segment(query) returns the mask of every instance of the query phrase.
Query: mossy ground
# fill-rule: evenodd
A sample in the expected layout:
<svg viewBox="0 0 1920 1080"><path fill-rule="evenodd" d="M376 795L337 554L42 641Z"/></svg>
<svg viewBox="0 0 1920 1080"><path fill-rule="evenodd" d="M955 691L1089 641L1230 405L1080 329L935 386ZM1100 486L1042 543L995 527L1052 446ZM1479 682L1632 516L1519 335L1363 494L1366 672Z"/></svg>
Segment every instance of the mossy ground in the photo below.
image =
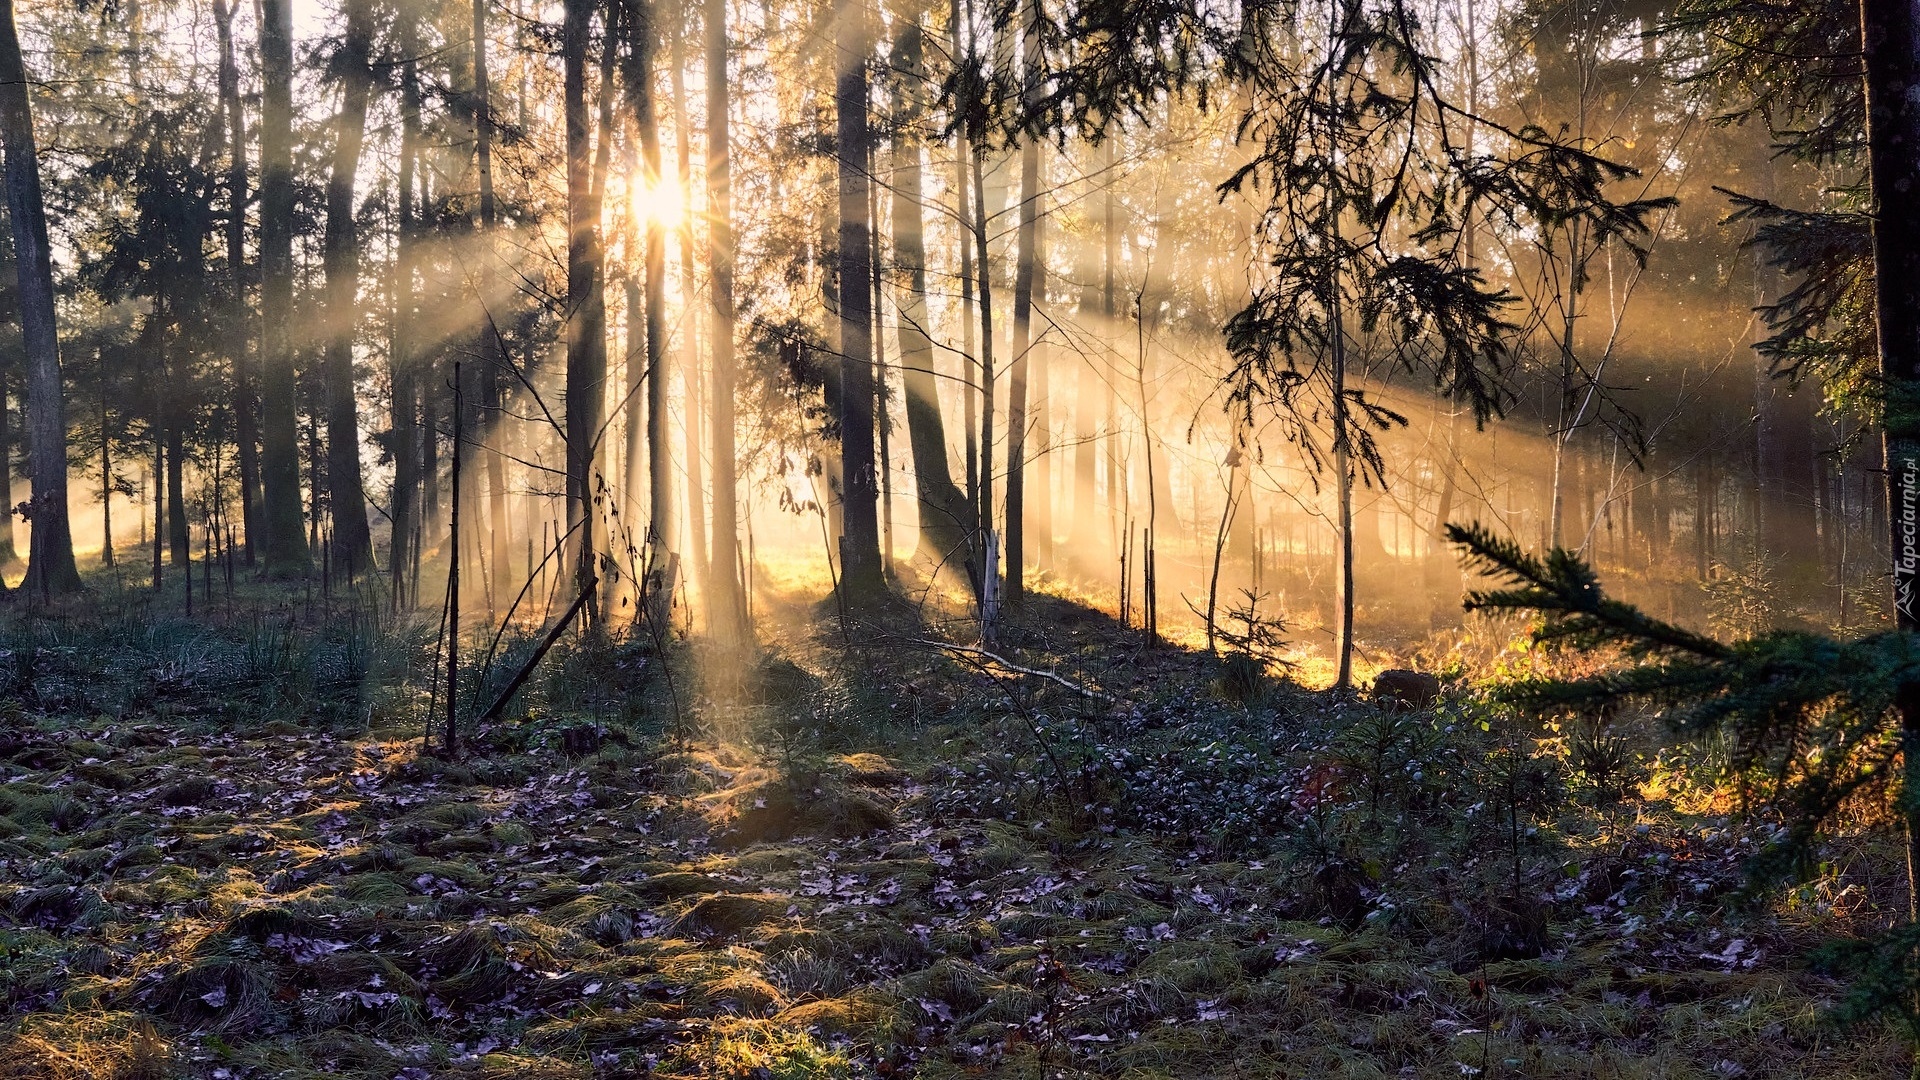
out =
<svg viewBox="0 0 1920 1080"><path fill-rule="evenodd" d="M130 628L77 617L60 631L15 629L0 719L0 985L11 1017L0 1037L0 1078L315 1077L925 1076L1304 1077L1880 1077L1906 1074L1908 1048L1889 1028L1834 1029L1821 1018L1842 988L1806 960L1815 942L1905 901L1871 831L1835 846L1835 870L1787 899L1739 903L1739 859L1767 823L1731 816L1666 757L1627 800L1584 799L1566 784L1528 796L1526 762L1555 760L1552 732L1506 730L1466 705L1409 715L1277 685L1248 705L1220 699L1207 657L1140 647L1101 616L1043 599L1008 633L1010 650L1100 691L1080 696L1044 679L1002 679L901 641L925 631L879 624L850 649L832 618L775 640L777 661L682 647L680 685L619 675L659 665L643 648L577 648L517 715L453 761L420 754L420 641L390 628L364 658L317 630Z"/></svg>

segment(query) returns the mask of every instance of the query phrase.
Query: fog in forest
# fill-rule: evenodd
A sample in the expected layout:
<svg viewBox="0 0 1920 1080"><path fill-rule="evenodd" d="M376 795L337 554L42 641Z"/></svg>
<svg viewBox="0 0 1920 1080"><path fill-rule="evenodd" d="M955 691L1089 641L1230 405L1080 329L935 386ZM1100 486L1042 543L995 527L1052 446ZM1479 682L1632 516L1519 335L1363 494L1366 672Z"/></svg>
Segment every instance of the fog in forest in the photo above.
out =
<svg viewBox="0 0 1920 1080"><path fill-rule="evenodd" d="M353 0L344 6L28 5L18 15L33 97L57 295L72 542L79 566L178 591L190 566L235 575L378 577L402 605L440 605L451 559L464 563L462 618L543 620L572 599L584 555L608 610L632 610L636 579L671 566L678 620L731 634L794 603L884 579L949 618L980 621L983 568L1004 598L1057 591L1174 638L1201 639L1235 612L1283 622L1297 660L1338 652L1348 551L1354 641L1402 644L1457 624L1463 579L1440 528L1475 521L1531 547L1563 545L1605 569L1631 597L1691 625L1745 626L1763 592L1769 617L1865 627L1886 619L1877 447L1799 352L1764 348L1796 283L1750 242L1764 221L1730 200L1819 201L1831 170L1779 152L1762 116L1727 117L1729 102L1698 78L1703 41L1659 30L1659 8L1447 0L1405 27L1420 79L1329 50L1339 7L1262 10L1238 77L1153 78L1100 102L1089 48L1041 13L955 5L634 4L584 10ZM5 353L13 447L31 422L18 335ZM1470 283L1471 300L1426 293L1393 259ZM11 453L15 502L27 497L28 455ZM26 553L32 520L13 519L11 552Z"/></svg>

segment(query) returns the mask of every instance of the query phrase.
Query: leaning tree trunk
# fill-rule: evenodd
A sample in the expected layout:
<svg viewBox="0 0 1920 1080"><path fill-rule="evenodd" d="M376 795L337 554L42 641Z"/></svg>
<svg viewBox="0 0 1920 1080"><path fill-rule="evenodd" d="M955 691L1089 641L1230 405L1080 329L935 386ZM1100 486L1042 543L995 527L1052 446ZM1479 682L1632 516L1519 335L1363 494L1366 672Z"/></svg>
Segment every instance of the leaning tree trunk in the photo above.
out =
<svg viewBox="0 0 1920 1080"><path fill-rule="evenodd" d="M260 293L262 370L261 453L263 557L268 574L278 577L301 576L310 568L311 555L304 527L300 486L293 341L291 335L292 310L294 190L292 168L292 38L290 0L261 0L259 57L262 71L260 223Z"/></svg>
<svg viewBox="0 0 1920 1080"><path fill-rule="evenodd" d="M1920 397L1920 295L1912 284L1920 278L1920 218L1900 204L1920 188L1920 98L1913 91L1920 83L1920 9L1902 0L1861 0L1862 16L1877 327L1882 374L1888 385L1884 458L1889 493L1894 601L1899 629L1920 631L1920 597L1914 596L1920 577L1920 410L1912 403ZM1910 801L1920 789L1920 681L1899 688L1906 798ZM1920 829L1911 815L1908 822L1909 918L1920 919Z"/></svg>
<svg viewBox="0 0 1920 1080"><path fill-rule="evenodd" d="M327 191L324 245L326 306L329 331L324 356L327 395L328 473L333 544L330 556L335 567L350 574L369 568L371 543L360 461L360 442L352 356L358 321L359 255L354 196L373 81L371 62L373 23L371 0L348 0L345 6L346 33L335 63L343 81L342 102L335 126L334 160Z"/></svg>
<svg viewBox="0 0 1920 1080"><path fill-rule="evenodd" d="M4 176L15 251L21 326L26 364L27 433L32 476L32 521L27 583L45 595L73 593L81 588L72 549L67 501L67 447L49 243L32 122L27 76L16 30L13 0L5 0L0 13L0 146L4 151Z"/></svg>
<svg viewBox="0 0 1920 1080"><path fill-rule="evenodd" d="M893 217L895 259L908 271L909 286L898 332L907 425L919 510L919 554L937 566L958 567L968 561L964 548L969 531L967 498L952 479L928 329L926 254L924 231L922 146L911 134L925 103L920 89L924 76L922 30L917 20L906 21L893 47L893 69L901 75L905 114L894 127L895 191Z"/></svg>

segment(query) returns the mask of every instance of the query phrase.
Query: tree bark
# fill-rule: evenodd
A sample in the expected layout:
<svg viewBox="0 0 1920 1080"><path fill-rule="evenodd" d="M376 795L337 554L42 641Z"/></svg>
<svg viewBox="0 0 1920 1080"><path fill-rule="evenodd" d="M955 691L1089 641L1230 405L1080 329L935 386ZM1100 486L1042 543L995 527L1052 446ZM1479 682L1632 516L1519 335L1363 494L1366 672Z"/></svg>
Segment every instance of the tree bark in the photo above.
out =
<svg viewBox="0 0 1920 1080"><path fill-rule="evenodd" d="M302 518L293 341L291 336L292 308L294 186L292 168L292 37L290 0L261 0L259 45L262 74L260 222L262 395L261 452L263 558L268 574L281 578L304 575L310 568L311 556Z"/></svg>
<svg viewBox="0 0 1920 1080"><path fill-rule="evenodd" d="M81 587L72 548L67 501L66 429L48 234L32 122L27 76L16 29L13 0L5 0L0 15L0 148L4 149L4 175L15 250L20 316L26 364L27 437L32 468L33 512L27 582L46 595L74 593Z"/></svg>

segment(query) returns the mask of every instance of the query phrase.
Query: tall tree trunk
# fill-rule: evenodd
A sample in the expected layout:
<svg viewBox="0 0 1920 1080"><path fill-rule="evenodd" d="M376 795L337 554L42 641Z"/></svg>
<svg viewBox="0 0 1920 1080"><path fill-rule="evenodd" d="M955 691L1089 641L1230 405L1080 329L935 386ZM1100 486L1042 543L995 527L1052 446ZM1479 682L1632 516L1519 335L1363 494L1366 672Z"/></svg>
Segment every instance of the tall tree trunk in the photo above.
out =
<svg viewBox="0 0 1920 1080"><path fill-rule="evenodd" d="M81 587L72 548L67 499L66 431L48 236L28 90L29 85L15 25L13 0L5 0L0 15L0 146L4 151L4 175L14 243L21 326L25 351L29 458L32 466L33 513L27 582L45 595L73 593Z"/></svg>
<svg viewBox="0 0 1920 1080"><path fill-rule="evenodd" d="M1114 142L1110 139L1104 143L1102 163L1105 177L1102 212L1102 292L1101 311L1109 337L1117 332L1118 296L1116 275L1119 259L1118 219L1113 171L1115 164ZM1127 482L1120 460L1118 388L1119 376L1118 365L1110 363L1106 385L1106 427L1103 439L1106 463L1106 498L1111 534L1118 535L1125 526L1120 513L1128 501ZM1131 542L1130 537L1122 536L1121 551L1126 551Z"/></svg>
<svg viewBox="0 0 1920 1080"><path fill-rule="evenodd" d="M617 507L600 508L603 497L615 500L606 434L607 339L608 335L605 271L605 236L595 228L595 287L588 296L591 323L598 327L599 371L595 411L598 419L594 426L587 485L588 527L596 532L593 545L596 556L609 550L610 537L600 534L602 518ZM597 224L602 220L612 161L616 62L621 42L614 9L604 13L603 44L599 59L596 139L590 182L591 219ZM589 601L588 611L590 618L611 603L616 580L612 573L598 573L600 584L598 601Z"/></svg>
<svg viewBox="0 0 1920 1080"><path fill-rule="evenodd" d="M415 193L420 137L420 93L416 61L411 59L417 47L415 28L410 21L404 23L402 46L408 57L401 69L402 134L398 167L398 228L394 290L394 314L390 348L391 380L391 427L393 435L394 476L391 503L390 577L395 608L405 607L415 554L420 482L417 365L410 329L415 317L415 278L418 238Z"/></svg>
<svg viewBox="0 0 1920 1080"><path fill-rule="evenodd" d="M1865 72L1877 334L1881 366L1893 402L1908 402L1920 388L1920 294L1913 286L1920 277L1920 218L1900 204L1920 189L1920 97L1913 92L1920 83L1920 8L1905 0L1861 0ZM1894 601L1899 629L1920 631L1920 598L1914 594L1920 578L1920 413L1903 403L1888 408L1883 448L1891 526ZM1895 702L1901 713L1905 802L1920 794L1920 681L1901 685ZM1920 919L1920 829L1908 813L1909 919Z"/></svg>
<svg viewBox="0 0 1920 1080"><path fill-rule="evenodd" d="M567 471L565 487L567 526L576 530L577 555L572 562L577 581L584 583L593 572L598 546L592 502L595 453L604 404L605 356L604 302L599 302L601 257L598 206L593 187L593 165L587 99L587 46L594 5L590 0L567 0L564 7L562 50L564 75L566 170L568 201L568 226L566 318L567 364L565 388Z"/></svg>
<svg viewBox="0 0 1920 1080"><path fill-rule="evenodd" d="M688 319L679 365L685 394L686 522L695 589L704 594L709 576L710 565L706 526L701 414L703 394L697 319ZM690 125L684 76L688 28L684 16L692 5L682 5L672 38L668 70L675 114L676 164L683 201L680 236L682 294L691 302L697 291Z"/></svg>
<svg viewBox="0 0 1920 1080"><path fill-rule="evenodd" d="M973 533L979 526L979 506L981 502L980 452L978 444L980 386L976 380L979 366L974 354L976 276L973 257L971 200L979 197L977 192L971 192L969 170L973 156L963 124L955 131L954 156L955 220L958 228L961 295L961 390L963 405L965 492L972 513L964 528ZM951 0L949 16L950 56L957 59L969 55L963 44L962 0ZM983 554L984 535L974 535L974 556ZM974 572L976 589L980 585L977 568ZM977 566L977 559L969 558L969 567Z"/></svg>
<svg viewBox="0 0 1920 1080"><path fill-rule="evenodd" d="M640 145L639 177L653 207L640 224L644 231L644 317L642 327L644 364L637 372L629 369L629 416L639 403L637 379L645 378L645 441L649 489L648 538L656 557L662 556L673 537L668 391L670 374L666 360L665 297L665 228L656 202L663 172L657 104L652 80L660 33L656 0L627 0L630 38L626 82ZM629 492L638 484L641 427L628 421L626 482ZM637 354L630 340L628 348L630 366ZM630 303L628 317L631 328L634 314Z"/></svg>
<svg viewBox="0 0 1920 1080"><path fill-rule="evenodd" d="M251 310L246 300L245 243L248 182L245 117L232 32L232 11L226 0L215 0L213 8L219 47L218 88L228 128L228 214L225 231L231 325L227 328L232 350L233 387L232 391L245 564L255 564L259 506L259 438L253 375Z"/></svg>
<svg viewBox="0 0 1920 1080"><path fill-rule="evenodd" d="M1017 604L1024 596L1028 388L1032 342L1032 315L1036 291L1044 291L1038 257L1039 223L1040 148L1037 140L1029 136L1022 142L1019 219L1013 304L1013 332L1008 410L1008 438L1006 511L1006 600ZM1026 94L1030 99L1038 90L1039 35L1037 6L1028 5L1022 17Z"/></svg>
<svg viewBox="0 0 1920 1080"><path fill-rule="evenodd" d="M741 641L747 629L737 553L738 514L734 423L735 365L734 242L732 222L729 59L729 39L726 0L708 0L706 7L708 134L707 148L711 305L711 368L713 531L708 583L710 629L721 641Z"/></svg>
<svg viewBox="0 0 1920 1080"><path fill-rule="evenodd" d="M869 138L867 63L871 52L864 0L838 0L836 7L836 148L839 201L838 269L840 278L841 384L841 451L844 480L844 536L842 542L842 587L855 597L878 590L882 585L878 515L878 481L875 452L870 230L866 163Z"/></svg>
<svg viewBox="0 0 1920 1080"><path fill-rule="evenodd" d="M262 396L261 453L263 558L268 572L275 577L300 576L310 569L311 556L302 518L292 324L293 235L294 193L292 166L292 55L291 0L260 0L259 48L262 74L260 223Z"/></svg>
<svg viewBox="0 0 1920 1080"><path fill-rule="evenodd" d="M977 593L982 598L983 636L990 643L996 631L991 618L997 613L986 608L985 597L999 595L998 580L1001 545L992 537L996 526L993 498L993 481L995 393L993 298L982 155L976 151L969 155L975 194L971 224L981 316L979 450L977 500L977 528L983 557L978 572Z"/></svg>
<svg viewBox="0 0 1920 1080"><path fill-rule="evenodd" d="M891 580L894 574L893 511L890 443L892 431L891 408L892 392L887 375L886 337L884 327L884 257L880 239L885 229L879 197L880 182L868 183L869 251L872 367L875 383L879 540L883 578ZM875 141L870 138L864 168L869 178L877 176Z"/></svg>
<svg viewBox="0 0 1920 1080"><path fill-rule="evenodd" d="M370 561L371 543L360 460L360 444L353 358L358 319L359 250L354 196L373 81L371 65L373 14L370 0L347 0L345 37L334 62L342 80L341 108L335 123L334 158L326 195L325 256L326 314L329 332L324 353L327 407L329 504L333 526L331 559L335 568L348 573L367 569Z"/></svg>
<svg viewBox="0 0 1920 1080"><path fill-rule="evenodd" d="M482 267L479 275L486 362L475 374L481 390L480 405L485 421L475 431L485 433L490 567L488 596L493 603L505 603L511 589L510 558L512 547L511 526L508 513L506 463L500 443L504 436L503 386L512 363L493 305L497 302L493 270L497 254L493 248L497 214L492 149L494 130L490 85L487 12L490 0L473 0L471 7L476 158Z"/></svg>
<svg viewBox="0 0 1920 1080"><path fill-rule="evenodd" d="M900 89L904 96L904 114L894 126L893 148L895 187L893 211L893 257L908 273L908 289L898 330L906 420L918 502L920 556L936 565L959 566L966 560L967 499L952 479L928 327L922 148L913 134L925 102L920 87L925 76L922 29L917 19L906 20L892 47L892 69L900 75Z"/></svg>
<svg viewBox="0 0 1920 1080"><path fill-rule="evenodd" d="M1097 409L1102 389L1092 349L1080 349L1073 408L1074 450L1069 488L1071 512L1067 526L1067 562L1083 572L1092 569L1096 555L1090 548L1099 522L1094 512L1097 485L1098 425ZM1075 308L1083 334L1089 330L1093 320L1100 315L1099 254L1090 215L1086 233L1075 238L1074 275L1081 285ZM1113 328L1103 320L1091 336L1097 341L1108 341Z"/></svg>

